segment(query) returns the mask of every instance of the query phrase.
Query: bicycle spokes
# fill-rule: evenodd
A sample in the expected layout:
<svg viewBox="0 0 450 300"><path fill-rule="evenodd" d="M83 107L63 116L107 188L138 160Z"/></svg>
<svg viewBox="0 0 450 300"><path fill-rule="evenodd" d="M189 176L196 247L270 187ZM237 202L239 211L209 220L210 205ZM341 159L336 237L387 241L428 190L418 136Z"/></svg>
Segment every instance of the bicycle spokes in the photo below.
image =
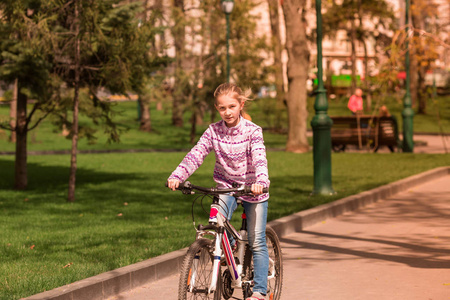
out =
<svg viewBox="0 0 450 300"><path fill-rule="evenodd" d="M183 262L182 269L180 276L179 299L185 300L190 299L216 299L221 291L215 290L211 290L211 283L214 276L213 273L213 259L211 251L212 245L211 241L206 239L199 239L190 248ZM220 280L220 274L218 278Z"/></svg>

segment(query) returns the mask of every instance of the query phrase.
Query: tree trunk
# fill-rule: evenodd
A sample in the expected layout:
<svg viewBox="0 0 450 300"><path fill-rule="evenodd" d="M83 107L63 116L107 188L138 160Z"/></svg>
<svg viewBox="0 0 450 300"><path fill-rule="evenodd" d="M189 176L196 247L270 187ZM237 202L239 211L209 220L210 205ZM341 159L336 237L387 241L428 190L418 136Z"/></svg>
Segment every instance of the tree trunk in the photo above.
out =
<svg viewBox="0 0 450 300"><path fill-rule="evenodd" d="M425 77L426 70L422 67L419 67L418 76L418 93L417 97L418 103L418 108L417 113L423 115L427 114L427 103L428 93L426 92Z"/></svg>
<svg viewBox="0 0 450 300"><path fill-rule="evenodd" d="M139 130L146 132L151 132L152 128L151 127L151 123L150 104L149 106L150 100L147 95L139 94L138 97L138 103L140 110L140 126ZM143 18L147 24L149 20L150 10L149 4L149 0L145 0L144 3L144 7ZM162 10L162 4L160 0L155 2L154 7L155 10ZM157 49L157 45L155 43L155 39L152 40L154 50ZM153 24L154 27L157 27L157 24Z"/></svg>
<svg viewBox="0 0 450 300"><path fill-rule="evenodd" d="M140 122L140 131L148 132L152 132L149 104L149 100L147 96L145 95L139 95L138 100L140 108L141 113Z"/></svg>
<svg viewBox="0 0 450 300"><path fill-rule="evenodd" d="M417 59L415 45L414 47L413 43L411 39L409 44L410 58L410 93L412 106L413 108L415 107L417 102L418 86L418 63Z"/></svg>
<svg viewBox="0 0 450 300"><path fill-rule="evenodd" d="M414 44L414 39L415 33L413 30L413 35L411 39L407 36L409 40L410 63L410 92L412 107L416 107L417 102L418 88L418 77L419 65L416 48ZM409 22L410 26L409 31L410 33L414 26L416 26L415 22L418 19L414 19L414 13L411 13L411 22ZM410 11L414 6L414 0L410 0Z"/></svg>
<svg viewBox="0 0 450 300"><path fill-rule="evenodd" d="M75 202L75 187L76 181L77 159L78 128L79 102L80 74L80 39L79 35L80 31L79 8L80 3L79 0L75 4L75 18L76 44L75 55L74 64L75 62L74 71L75 75L74 88L73 111L72 137L71 160L68 193L68 202Z"/></svg>
<svg viewBox="0 0 450 300"><path fill-rule="evenodd" d="M177 14L174 18L178 24L175 25L172 30L174 38L174 43L176 55L175 60L175 81L173 97L172 118L172 123L174 126L181 127L183 126L183 94L181 90L181 85L179 82L183 68L184 55L185 33L185 28L183 24L184 23L179 20L185 17L184 12L184 0L174 0L174 14Z"/></svg>
<svg viewBox="0 0 450 300"><path fill-rule="evenodd" d="M366 99L366 105L364 110L368 112L371 112L372 108L372 97L369 85L369 81L368 62L368 53L367 46L364 40L361 40L362 43L364 48L364 88Z"/></svg>
<svg viewBox="0 0 450 300"><path fill-rule="evenodd" d="M279 16L278 1L268 0L270 18L272 37L272 46L274 58L275 78L275 83L277 94L277 108L276 113L275 128L279 129L282 127L281 120L281 113L284 107L285 96L284 87L282 57L282 53L283 47L281 39Z"/></svg>
<svg viewBox="0 0 450 300"><path fill-rule="evenodd" d="M368 49L364 36L362 36L358 37L363 46L364 52L364 93L366 97L366 102L365 111L370 112L371 112L372 108L372 97L369 84L368 56ZM358 6L359 24L359 28L362 32L363 29L363 25L362 16L363 15L362 6L361 0L358 0Z"/></svg>
<svg viewBox="0 0 450 300"><path fill-rule="evenodd" d="M357 85L356 82L356 32L356 28L355 21L354 12L352 12L352 16L350 17L351 27L351 73L352 71L351 78L351 93L354 94Z"/></svg>
<svg viewBox="0 0 450 300"><path fill-rule="evenodd" d="M16 142L15 165L15 189L20 190L26 189L28 183L27 178L27 135L28 131L27 116L27 96L20 91L21 85L18 81L17 114L16 127Z"/></svg>
<svg viewBox="0 0 450 300"><path fill-rule="evenodd" d="M286 151L291 152L300 153L309 151L309 145L306 134L307 130L307 98L306 83L308 75L309 59L310 54L308 49L305 25L302 13L305 6L306 0L284 0L283 6L286 28L286 46L289 57L287 68L289 88L287 96L289 122L288 137Z"/></svg>
<svg viewBox="0 0 450 300"><path fill-rule="evenodd" d="M16 141L16 131L15 131L17 119L17 108L18 88L18 80L16 79L14 83L12 100L10 104L10 125L11 129L10 142L15 143Z"/></svg>
<svg viewBox="0 0 450 300"><path fill-rule="evenodd" d="M426 114L427 101L427 97L425 81L425 77L426 71L429 67L429 65L423 66L423 60L419 63L418 58L419 54L417 52L425 48L424 45L421 45L423 40L415 30L412 41L410 43L415 49L414 62L416 70L414 75L415 79L415 84L411 84L417 86L414 89L414 96L416 101L418 114ZM425 27L422 20L420 14L416 13L411 13L411 17L412 23L413 28L421 30ZM411 1L411 5L414 5L414 1ZM415 45L416 42L419 45Z"/></svg>
<svg viewBox="0 0 450 300"><path fill-rule="evenodd" d="M198 112L196 107L194 107L193 110L193 114L191 118L191 127L190 138L190 142L193 146L195 143L196 138L196 134L197 116L198 115L197 112Z"/></svg>

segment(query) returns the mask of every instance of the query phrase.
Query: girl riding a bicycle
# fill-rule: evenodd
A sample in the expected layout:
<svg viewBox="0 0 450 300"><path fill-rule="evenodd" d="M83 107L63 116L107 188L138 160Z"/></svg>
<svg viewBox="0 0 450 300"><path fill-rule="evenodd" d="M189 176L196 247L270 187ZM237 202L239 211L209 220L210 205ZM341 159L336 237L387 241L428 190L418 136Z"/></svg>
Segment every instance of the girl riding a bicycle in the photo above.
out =
<svg viewBox="0 0 450 300"><path fill-rule="evenodd" d="M253 253L254 267L254 282L253 295L245 300L264 300L267 290L267 277L269 266L269 258L266 240L266 228L269 193L263 193L263 189L270 185L266 155L262 131L260 127L243 117L243 110L246 101L250 100L250 90L244 91L233 83L224 83L217 87L214 94L215 100L215 106L221 116L222 120L209 126L197 143L185 157L168 179L168 187L174 190L191 175L203 162L205 157L213 150L215 153L216 161L213 176L218 188L231 188L233 184L246 185L251 186L253 196L242 196L241 198L247 218L249 244ZM237 207L235 199L232 195L220 195L220 199L222 208L220 212L230 220L234 211Z"/></svg>

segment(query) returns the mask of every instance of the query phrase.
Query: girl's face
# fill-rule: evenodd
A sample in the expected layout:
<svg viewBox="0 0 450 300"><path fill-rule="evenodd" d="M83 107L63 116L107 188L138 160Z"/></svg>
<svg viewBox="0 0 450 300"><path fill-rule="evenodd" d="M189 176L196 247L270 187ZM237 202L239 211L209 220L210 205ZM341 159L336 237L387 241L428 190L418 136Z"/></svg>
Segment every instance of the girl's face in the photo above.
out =
<svg viewBox="0 0 450 300"><path fill-rule="evenodd" d="M240 103L238 100L231 97L227 95L222 95L217 98L215 106L224 122L226 123L227 127L233 127L239 124L241 111L244 106L244 102Z"/></svg>

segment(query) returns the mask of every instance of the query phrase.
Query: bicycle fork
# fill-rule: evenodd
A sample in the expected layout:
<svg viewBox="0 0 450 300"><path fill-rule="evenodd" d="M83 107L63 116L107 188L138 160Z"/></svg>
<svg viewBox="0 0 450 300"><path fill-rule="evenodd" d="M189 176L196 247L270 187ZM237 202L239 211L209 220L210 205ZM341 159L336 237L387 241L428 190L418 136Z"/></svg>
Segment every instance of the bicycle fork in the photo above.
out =
<svg viewBox="0 0 450 300"><path fill-rule="evenodd" d="M221 256L222 252L220 246L220 237L224 235L217 232L210 232L207 234L213 234L216 238L213 240L215 241L214 250L212 254L213 258L213 266L211 274L211 283L209 288L201 291L199 291L208 294L213 293L216 289L217 285L217 281L219 277ZM195 285L196 287L197 272L201 257L201 252L194 257L194 258L192 267L188 282L189 292L193 293L196 290ZM200 230L198 233L198 238L201 238L205 232ZM212 229L207 227L201 229Z"/></svg>
<svg viewBox="0 0 450 300"><path fill-rule="evenodd" d="M224 254L234 287L237 288L242 288L242 280L240 276L243 270L243 264L247 235L246 228L241 228L240 233L236 232L231 226L227 226L222 222L228 222L224 216L218 216L219 212L218 208L213 204L211 208L209 221L210 225L203 227L202 225L197 237L197 238L201 237L205 234L205 229L214 230L209 233L215 235L214 244L214 250L212 254L213 258L213 266L210 286L207 292L209 294L216 291L218 282L219 274L221 271L221 260L222 254ZM226 227L231 231L239 245L238 257L239 259L239 263L237 266L229 240L227 232L225 229ZM194 259L192 272L190 282L190 293L194 290L195 283L200 256L196 256Z"/></svg>
<svg viewBox="0 0 450 300"><path fill-rule="evenodd" d="M217 226L217 219L218 209L212 206L210 214L209 226L205 226L199 225L197 233L197 239L202 238L205 234L209 234L214 236L214 250L212 254L213 261L213 265L211 273L211 282L209 287L207 291L205 289L204 293L209 294L216 292L220 269L221 258L222 254L221 243L226 235L224 226ZM191 294L195 289L195 283L197 275L197 271L200 259L201 259L200 255L194 256L193 266L190 277L189 284Z"/></svg>

